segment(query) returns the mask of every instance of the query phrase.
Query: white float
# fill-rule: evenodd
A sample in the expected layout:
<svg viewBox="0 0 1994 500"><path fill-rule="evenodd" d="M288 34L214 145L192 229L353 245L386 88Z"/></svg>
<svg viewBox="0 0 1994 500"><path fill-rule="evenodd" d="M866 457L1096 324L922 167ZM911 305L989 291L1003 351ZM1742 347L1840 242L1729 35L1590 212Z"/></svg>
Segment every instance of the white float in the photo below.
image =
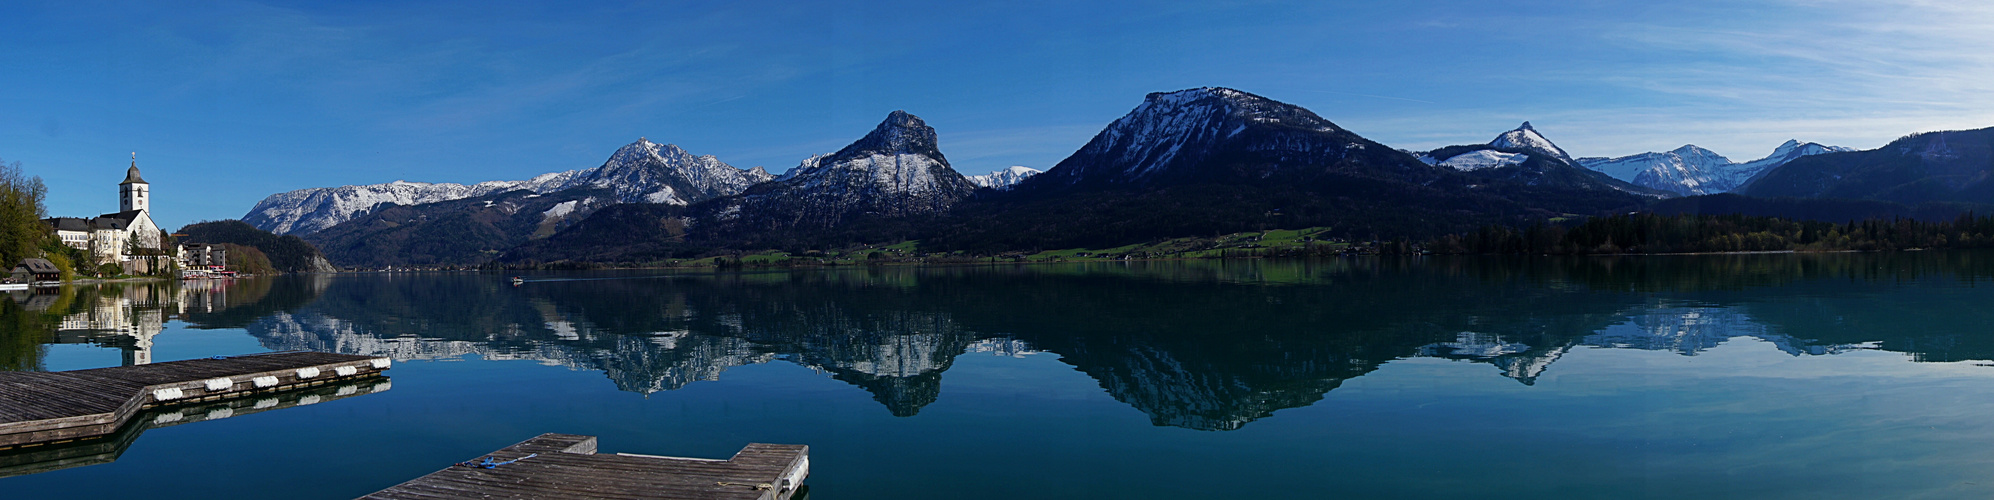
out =
<svg viewBox="0 0 1994 500"><path fill-rule="evenodd" d="M234 384L232 379L224 377L223 378L210 379L205 382L206 389L211 392L226 391L232 388Z"/></svg>
<svg viewBox="0 0 1994 500"><path fill-rule="evenodd" d="M342 366L336 368L335 371L336 375L343 377L356 375L359 368L352 366Z"/></svg>
<svg viewBox="0 0 1994 500"><path fill-rule="evenodd" d="M321 372L319 368L315 367L309 367L296 370L296 374L299 379L309 379L318 376Z"/></svg>
<svg viewBox="0 0 1994 500"><path fill-rule="evenodd" d="M376 369L388 369L391 365L391 359L387 358L377 358L370 360L370 365Z"/></svg>
<svg viewBox="0 0 1994 500"><path fill-rule="evenodd" d="M265 388L277 386L280 381L274 376L259 376L252 380L254 386L260 388Z"/></svg>
<svg viewBox="0 0 1994 500"><path fill-rule="evenodd" d="M166 401L183 398L184 396L182 389L178 388L166 388L153 391L154 399L158 401Z"/></svg>

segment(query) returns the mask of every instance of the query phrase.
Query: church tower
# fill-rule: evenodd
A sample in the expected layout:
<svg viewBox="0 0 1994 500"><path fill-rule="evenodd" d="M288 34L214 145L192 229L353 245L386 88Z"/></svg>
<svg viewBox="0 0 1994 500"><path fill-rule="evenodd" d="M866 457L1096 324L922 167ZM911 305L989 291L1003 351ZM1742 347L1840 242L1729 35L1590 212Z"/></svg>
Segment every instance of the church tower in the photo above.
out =
<svg viewBox="0 0 1994 500"><path fill-rule="evenodd" d="M127 177L120 185L120 212L139 211L149 211L149 184L141 178L139 170L136 166L135 157L127 173Z"/></svg>

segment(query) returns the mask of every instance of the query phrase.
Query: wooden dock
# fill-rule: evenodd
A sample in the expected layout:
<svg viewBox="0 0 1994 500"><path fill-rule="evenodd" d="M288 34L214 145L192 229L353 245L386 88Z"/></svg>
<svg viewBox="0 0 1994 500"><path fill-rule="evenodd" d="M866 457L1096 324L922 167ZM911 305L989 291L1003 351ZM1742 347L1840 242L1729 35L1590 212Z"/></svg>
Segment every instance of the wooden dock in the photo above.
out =
<svg viewBox="0 0 1994 500"><path fill-rule="evenodd" d="M388 358L309 352L285 352L156 363L146 365L57 372L0 372L0 451L112 436L144 408L205 402L381 375L392 364Z"/></svg>
<svg viewBox="0 0 1994 500"><path fill-rule="evenodd" d="M260 395L145 410L112 435L64 444L26 447L0 453L0 478L11 477L114 462L145 432L152 429L223 419L320 403L382 392L391 389L391 381L383 376L351 380L320 386Z"/></svg>
<svg viewBox="0 0 1994 500"><path fill-rule="evenodd" d="M468 461L369 495L361 498L383 500L509 499L548 498L581 499L701 499L724 500L789 500L797 493L809 470L807 445L751 444L726 460L597 453L597 439L591 435L545 434Z"/></svg>

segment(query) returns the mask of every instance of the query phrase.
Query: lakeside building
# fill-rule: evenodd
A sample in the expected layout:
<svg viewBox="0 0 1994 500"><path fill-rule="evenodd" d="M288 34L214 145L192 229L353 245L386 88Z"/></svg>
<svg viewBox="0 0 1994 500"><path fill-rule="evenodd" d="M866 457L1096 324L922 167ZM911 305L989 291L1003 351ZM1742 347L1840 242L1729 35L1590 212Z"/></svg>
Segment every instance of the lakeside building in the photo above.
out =
<svg viewBox="0 0 1994 500"><path fill-rule="evenodd" d="M226 266L226 249L222 245L214 244L183 244L178 247L177 255L183 271L224 271Z"/></svg>
<svg viewBox="0 0 1994 500"><path fill-rule="evenodd" d="M149 183L143 180L134 159L123 182L119 184L120 211L89 218L55 217L44 220L63 244L87 252L97 265L118 264L127 274L141 274L154 272L162 268L173 256L162 248L163 233L150 216L149 205L151 195Z"/></svg>
<svg viewBox="0 0 1994 500"><path fill-rule="evenodd" d="M48 260L39 258L24 259L12 272L9 279L19 283L60 281L61 277L60 269Z"/></svg>

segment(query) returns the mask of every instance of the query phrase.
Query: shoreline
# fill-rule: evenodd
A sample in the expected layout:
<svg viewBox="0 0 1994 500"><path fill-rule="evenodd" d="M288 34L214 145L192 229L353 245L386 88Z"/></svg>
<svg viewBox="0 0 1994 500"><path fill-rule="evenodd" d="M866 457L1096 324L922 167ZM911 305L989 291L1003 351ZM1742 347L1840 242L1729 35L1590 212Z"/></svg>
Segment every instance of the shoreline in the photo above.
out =
<svg viewBox="0 0 1994 500"><path fill-rule="evenodd" d="M545 267L366 270L355 270L313 274L352 274L458 272L499 273L520 272L648 270L753 270L861 268L872 267L1029 265L1083 263L1286 260L1321 260L1370 257L1539 257L1580 258L1625 257L1764 255L1780 255L1875 254L1956 250L1973 251L1977 249L1943 249L1913 248L1893 250L1792 250L1701 252L1550 254L1452 253L1391 254L1361 253L1329 255L1287 255L1220 257L1186 257L1103 259L1082 258L1078 259L1006 260L993 261L988 259L923 261L903 260L844 263L808 263L798 264L776 263L721 266L709 265L676 266L666 265L629 265L625 263L578 263Z"/></svg>
<svg viewBox="0 0 1994 500"><path fill-rule="evenodd" d="M131 277L129 278L101 279L97 278L87 278L61 282L64 284L92 284L115 283L138 283L160 281L175 281L171 279L159 277Z"/></svg>

